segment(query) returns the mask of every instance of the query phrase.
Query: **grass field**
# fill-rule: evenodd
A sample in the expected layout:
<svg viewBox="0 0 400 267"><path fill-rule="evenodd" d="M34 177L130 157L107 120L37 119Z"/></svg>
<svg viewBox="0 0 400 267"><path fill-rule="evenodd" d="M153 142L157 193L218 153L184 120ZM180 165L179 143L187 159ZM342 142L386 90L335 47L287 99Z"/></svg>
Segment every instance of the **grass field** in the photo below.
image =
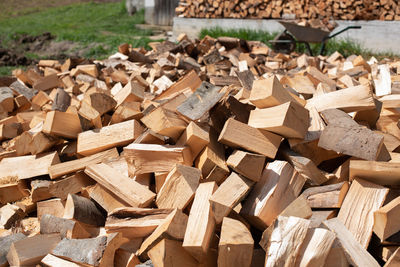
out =
<svg viewBox="0 0 400 267"><path fill-rule="evenodd" d="M90 47L84 56L91 58L103 58L116 51L118 46L122 43L129 43L136 47L146 46L151 41L150 37L152 32L148 30L140 30L135 28L135 24L140 24L144 23L144 11L139 12L133 16L129 16L125 9L124 1L114 2L108 3L99 3L95 2L81 3L77 3L65 6L55 7L48 8L42 11L30 13L28 9L24 11L30 14L16 16L12 13L8 12L8 16L0 16L0 38L3 47L7 48L10 44L22 34L37 35L48 32L55 36L57 41L72 41L80 44L82 48ZM9 74L11 68L0 67L0 75ZM66 2L74 2L73 0L69 0ZM29 56L35 58L35 54Z"/></svg>
<svg viewBox="0 0 400 267"><path fill-rule="evenodd" d="M345 57L352 55L361 55L365 58L370 58L368 57L374 56L379 59L387 57L393 58L398 56L391 53L375 53L372 51L363 48L358 44L350 41L342 40L337 40L333 39L328 42L326 46L325 53L326 55L330 55L336 51L340 52ZM205 29L201 31L200 38L202 38L207 35L215 38L223 36L227 36L234 37L246 40L253 40L260 41L270 46L268 41L273 40L277 33L272 33L263 31L241 30L223 30L220 28L216 28L212 29ZM316 55L319 53L320 45L318 44L310 44L312 50L314 55ZM296 51L300 53L303 53L307 52L304 44L297 44Z"/></svg>

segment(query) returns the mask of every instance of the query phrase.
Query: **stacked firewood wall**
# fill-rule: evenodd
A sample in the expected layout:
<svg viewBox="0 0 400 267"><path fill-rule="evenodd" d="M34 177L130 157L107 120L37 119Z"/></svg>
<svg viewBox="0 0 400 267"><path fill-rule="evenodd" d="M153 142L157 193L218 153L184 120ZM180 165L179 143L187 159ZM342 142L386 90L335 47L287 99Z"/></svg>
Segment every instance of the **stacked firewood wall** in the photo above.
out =
<svg viewBox="0 0 400 267"><path fill-rule="evenodd" d="M397 1L391 0L380 0L376 1L370 0L290 0L233 0L229 1L223 0L181 0L179 6L175 9L178 16L193 18L261 18L265 19L270 18L276 19L284 17L287 14L294 14L296 18L307 19L317 18L321 19L350 20L400 20L400 5Z"/></svg>

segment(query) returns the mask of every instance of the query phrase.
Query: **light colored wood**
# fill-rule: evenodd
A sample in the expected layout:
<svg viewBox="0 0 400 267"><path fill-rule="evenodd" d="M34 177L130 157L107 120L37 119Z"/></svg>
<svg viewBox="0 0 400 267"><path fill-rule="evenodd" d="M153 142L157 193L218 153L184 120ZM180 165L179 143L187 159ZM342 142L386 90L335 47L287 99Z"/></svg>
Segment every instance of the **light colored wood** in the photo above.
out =
<svg viewBox="0 0 400 267"><path fill-rule="evenodd" d="M50 234L46 235L38 235L31 237L26 238L15 242L11 245L10 249L7 255L7 260L11 266L34 266L37 264L39 264L43 257L44 257L60 242L60 238L59 234Z"/></svg>
<svg viewBox="0 0 400 267"><path fill-rule="evenodd" d="M39 90L44 91L58 87L58 86L62 84L58 78L57 74L52 74L41 78L33 84L33 88L36 90Z"/></svg>
<svg viewBox="0 0 400 267"><path fill-rule="evenodd" d="M105 219L101 211L95 204L92 200L84 197L73 194L69 194L66 201L64 211L63 218L68 219L73 219L82 223L88 225L96 227L103 226L105 222Z"/></svg>
<svg viewBox="0 0 400 267"><path fill-rule="evenodd" d="M48 214L53 215L57 217L62 217L64 213L65 202L58 198L53 198L55 199L43 200L45 201L40 201L36 203L37 207L37 217L40 222L41 218L44 214Z"/></svg>
<svg viewBox="0 0 400 267"><path fill-rule="evenodd" d="M325 267L348 267L350 266L345 254L344 250L341 244L337 238L336 238L331 248L325 261Z"/></svg>
<svg viewBox="0 0 400 267"><path fill-rule="evenodd" d="M12 89L11 89L8 87L1 87L0 85L0 107L6 112L12 112L14 108L14 101Z"/></svg>
<svg viewBox="0 0 400 267"><path fill-rule="evenodd" d="M378 69L379 73L377 76L377 79L374 79L375 88L375 92L377 96L379 96L390 95L392 90L391 86L392 82L391 79L390 66L387 64L381 64L383 65L378 65Z"/></svg>
<svg viewBox="0 0 400 267"><path fill-rule="evenodd" d="M90 187L86 189L91 199L92 199L97 203L105 210L109 213L118 208L126 207L130 206L128 203L122 200L116 195L112 193L112 192L98 184L95 185Z"/></svg>
<svg viewBox="0 0 400 267"><path fill-rule="evenodd" d="M27 183L23 180L6 182L8 180L3 178L0 182L0 203L3 204L14 202L22 199L28 196L29 196L29 191L27 185Z"/></svg>
<svg viewBox="0 0 400 267"><path fill-rule="evenodd" d="M336 237L334 233L328 230L320 228L311 228L307 230L307 234L301 246L299 254L296 261L296 266L304 267L307 266L324 266L326 258L327 258L334 241Z"/></svg>
<svg viewBox="0 0 400 267"><path fill-rule="evenodd" d="M374 212L374 222L373 231L382 241L386 239L392 235L400 231L400 225L396 222L400 215L400 197L397 197L381 208Z"/></svg>
<svg viewBox="0 0 400 267"><path fill-rule="evenodd" d="M293 168L287 161L275 161L267 164L259 181L255 184L253 189L243 204L242 209L240 213L246 218L256 227L263 230L268 226L272 224L276 217L296 198L293 193L288 192L288 188L292 190L289 184L293 174Z"/></svg>
<svg viewBox="0 0 400 267"><path fill-rule="evenodd" d="M56 267L60 266L67 267L78 267L83 266L73 262L65 260L59 257L57 257L51 254L47 254L41 261L42 264L49 267Z"/></svg>
<svg viewBox="0 0 400 267"><path fill-rule="evenodd" d="M216 223L220 224L227 215L231 212L233 208L243 200L251 189L253 181L243 177L233 172L232 172L230 176L222 183L211 197L210 202Z"/></svg>
<svg viewBox="0 0 400 267"><path fill-rule="evenodd" d="M374 225L373 214L376 211L382 206L389 191L389 189L383 187L358 178L353 180L353 181L348 192L337 217L344 225L359 243L366 249L372 236L373 226Z"/></svg>
<svg viewBox="0 0 400 267"><path fill-rule="evenodd" d="M193 93L193 91L194 91L201 85L202 81L194 70L192 70L184 76L166 90L155 98L155 100L167 99L178 92L180 92L184 91L189 87Z"/></svg>
<svg viewBox="0 0 400 267"><path fill-rule="evenodd" d="M335 91L336 89L336 82L331 79L326 75L325 75L319 71L316 67L310 66L307 69L307 75L310 79L312 81L316 84L323 83L329 86L330 91Z"/></svg>
<svg viewBox="0 0 400 267"><path fill-rule="evenodd" d="M266 247L266 256L265 265L266 267L277 266L295 266L296 259L300 252L301 245L306 237L308 229L310 222L304 219L295 217L287 217L279 216L276 221L274 225Z"/></svg>
<svg viewBox="0 0 400 267"><path fill-rule="evenodd" d="M370 161L354 160L350 160L349 175L350 181L357 177L377 184L384 185L400 185L400 163L396 162L384 162Z"/></svg>
<svg viewBox="0 0 400 267"><path fill-rule="evenodd" d="M194 122L193 121L189 123L189 124L186 128L186 129L180 137L178 141L176 143L177 146L187 146L191 149L192 158L195 159L204 148L210 141L209 137L209 133L200 127Z"/></svg>
<svg viewBox="0 0 400 267"><path fill-rule="evenodd" d="M85 95L84 99L83 100L81 100L86 102L100 114L101 116L108 112L112 110L116 107L117 103L111 96L102 92L92 92L90 93Z"/></svg>
<svg viewBox="0 0 400 267"><path fill-rule="evenodd" d="M218 266L222 267L237 266L250 267L251 265L253 253L254 241L250 232L242 222L226 217L223 220L221 228L221 234L218 247L219 247L218 260Z"/></svg>
<svg viewBox="0 0 400 267"><path fill-rule="evenodd" d="M134 143L124 148L124 156L128 163L128 167L130 168L130 172L134 175L147 173L158 172L168 172L172 170L176 164L191 165L192 159L190 150L186 147L164 145L150 144L138 144Z"/></svg>
<svg viewBox="0 0 400 267"><path fill-rule="evenodd" d="M63 112L57 111L51 111L47 113L45 121L43 127L43 132L50 135L54 135L72 139L75 139L82 130L81 125L79 118L77 114Z"/></svg>
<svg viewBox="0 0 400 267"><path fill-rule="evenodd" d="M397 249L388 260L384 266L385 267L395 267L400 265L400 248L397 248Z"/></svg>
<svg viewBox="0 0 400 267"><path fill-rule="evenodd" d="M167 217L173 210L171 209L159 209L137 208L128 208L119 208L108 214L107 220L105 226L105 228L108 233L112 233L119 232L123 234L123 236L129 239L133 239L141 237L146 237L150 235L160 224L162 224Z"/></svg>
<svg viewBox="0 0 400 267"><path fill-rule="evenodd" d="M116 250L114 260L114 266L117 267L135 267L135 266L140 264L140 261L137 256L133 253L124 249L120 248Z"/></svg>
<svg viewBox="0 0 400 267"><path fill-rule="evenodd" d="M190 202L193 198L196 191L199 185L199 182L201 178L201 172L196 168L191 167L177 164L169 173L167 177L156 198L156 205L160 208L173 208L184 209Z"/></svg>
<svg viewBox="0 0 400 267"><path fill-rule="evenodd" d="M178 209L173 210L165 219L154 231L151 235L144 240L139 249L138 253L142 258L147 256L147 251L149 250L162 239L165 238L176 240L183 240L186 230L187 223L188 219L188 216Z"/></svg>
<svg viewBox="0 0 400 267"><path fill-rule="evenodd" d="M102 162L106 160L117 158L119 156L118 152L116 148L113 148L108 150L101 152L85 157L75 160L73 160L53 165L49 167L49 174L51 179L54 179L83 169L89 165L96 164Z"/></svg>
<svg viewBox="0 0 400 267"><path fill-rule="evenodd" d="M279 81L275 75L271 77L263 80L257 80L253 82L253 84L249 99L251 103L253 103L256 107L261 109L276 106L285 103L289 101L296 101L282 85Z"/></svg>
<svg viewBox="0 0 400 267"><path fill-rule="evenodd" d="M15 176L19 179L27 179L43 175L48 175L49 171L48 170L49 167L60 162L57 152L56 151L50 153L35 155L15 157L4 158L0 163L0 179L9 176ZM21 166L25 166L22 169Z"/></svg>
<svg viewBox="0 0 400 267"><path fill-rule="evenodd" d="M342 182L336 184L314 187L309 188L303 191L302 195L307 199L307 201L311 208L328 208L326 209L333 208L340 208L347 193L349 188L348 182Z"/></svg>
<svg viewBox="0 0 400 267"><path fill-rule="evenodd" d="M270 132L256 129L238 121L231 118L227 120L222 131L219 136L218 141L222 143L235 148L239 147L253 152L261 154L269 158L275 158L276 153L283 138L279 136Z"/></svg>
<svg viewBox="0 0 400 267"><path fill-rule="evenodd" d="M130 81L120 90L116 93L114 97L117 102L117 107L121 105L122 103L142 101L144 97L144 88L138 83L131 81Z"/></svg>
<svg viewBox="0 0 400 267"><path fill-rule="evenodd" d="M226 162L228 166L232 168L235 171L249 179L256 182L258 181L264 168L266 157L264 156L239 150L235 150L229 157Z"/></svg>
<svg viewBox="0 0 400 267"><path fill-rule="evenodd" d="M183 132L187 126L187 122L176 113L172 111L166 109L162 107L158 107L149 113L144 116L141 120L146 127L159 134L170 137L175 140L177 140Z"/></svg>
<svg viewBox="0 0 400 267"><path fill-rule="evenodd" d="M98 130L94 130L88 131L83 132L78 135L77 148L77 153L82 155L87 156L118 146L124 146L132 142L143 132L143 128L138 122L134 120L123 122L104 127Z"/></svg>
<svg viewBox="0 0 400 267"><path fill-rule="evenodd" d="M119 197L124 201L129 204L133 207L148 207L151 203L156 195L147 188L126 176L120 173L115 169L103 163L88 166L85 170L85 173L95 180L101 185L115 194Z"/></svg>
<svg viewBox="0 0 400 267"><path fill-rule="evenodd" d="M84 126L82 130L88 130L86 129L94 128L98 129L102 128L102 125L100 113L91 106L85 101L81 101L81 105L80 105L78 113L83 119L87 120L89 125L85 128Z"/></svg>
<svg viewBox="0 0 400 267"><path fill-rule="evenodd" d="M200 184L196 191L195 197L191 208L182 247L190 253L197 261L202 262L204 261L211 242L211 240L215 230L215 220L212 214L211 206L209 200L217 188L216 182L208 182Z"/></svg>
<svg viewBox="0 0 400 267"><path fill-rule="evenodd" d="M148 253L151 260L154 266L161 267L167 267L171 266L178 267L196 267L200 265L182 246L182 242L174 240L163 239L155 245Z"/></svg>
<svg viewBox="0 0 400 267"><path fill-rule="evenodd" d="M13 204L7 203L7 204L1 207L0 210L0 229L9 229L18 221L26 216L25 212L18 206Z"/></svg>
<svg viewBox="0 0 400 267"><path fill-rule="evenodd" d="M313 213L310 206L307 202L307 201L303 195L301 195L298 197L287 206L280 214L280 216L290 217L291 216L297 217L305 219L309 219L312 215Z"/></svg>
<svg viewBox="0 0 400 267"><path fill-rule="evenodd" d="M49 185L48 190L51 195L55 197L62 198L60 199L64 200L67 198L68 194L75 194L79 192L85 187L93 184L94 182L93 180L81 171L80 172L76 172L75 174L53 182Z"/></svg>
<svg viewBox="0 0 400 267"><path fill-rule="evenodd" d="M380 266L376 261L359 242L355 239L353 235L340 220L339 218L334 218L323 222L324 226L325 226L331 231L335 233L337 238L342 246L348 260L353 266L377 267Z"/></svg>
<svg viewBox="0 0 400 267"><path fill-rule="evenodd" d="M287 138L299 138L304 139L309 127L309 111L296 102L286 102L286 103L273 107L262 109L256 109L251 111L248 123L248 125L258 129L266 130L277 134Z"/></svg>
<svg viewBox="0 0 400 267"><path fill-rule="evenodd" d="M27 237L22 233L10 234L12 233L10 233L5 236L0 236L0 265L1 267L5 267L9 266L9 264L6 257L11 245L15 242L23 239Z"/></svg>
<svg viewBox="0 0 400 267"><path fill-rule="evenodd" d="M59 233L62 238L79 239L92 237L79 222L73 220L62 218L48 214L44 214L41 218L40 225L40 234L50 234Z"/></svg>
<svg viewBox="0 0 400 267"><path fill-rule="evenodd" d="M308 100L307 103L306 108L310 109L312 107L316 108L318 112L329 109L337 108L342 110L345 112L352 112L366 110L374 109L375 105L371 90L368 86L362 85L352 87L316 96ZM344 98L347 101L343 101Z"/></svg>
<svg viewBox="0 0 400 267"><path fill-rule="evenodd" d="M229 174L229 170L227 165L225 159L224 151L220 144L216 145L214 141L213 141L200 153L195 162L195 167L201 170L204 179L208 181L215 181L219 184L221 184Z"/></svg>

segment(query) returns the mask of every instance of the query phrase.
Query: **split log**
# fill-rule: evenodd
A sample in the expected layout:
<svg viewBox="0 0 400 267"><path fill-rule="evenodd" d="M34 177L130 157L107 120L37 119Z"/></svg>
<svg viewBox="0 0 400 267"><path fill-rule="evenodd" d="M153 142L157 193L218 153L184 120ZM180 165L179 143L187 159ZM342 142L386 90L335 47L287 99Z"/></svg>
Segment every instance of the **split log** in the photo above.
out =
<svg viewBox="0 0 400 267"><path fill-rule="evenodd" d="M350 180L352 180L356 177L361 178L376 184L385 185L399 185L400 183L399 174L399 170L400 164L396 162L384 162L368 161L354 160L350 160L349 175Z"/></svg>
<svg viewBox="0 0 400 267"><path fill-rule="evenodd" d="M238 150L235 150L229 157L227 160L227 165L240 174L251 180L256 182L259 180L265 165L266 157L261 155L256 154Z"/></svg>
<svg viewBox="0 0 400 267"><path fill-rule="evenodd" d="M382 241L386 239L392 235L400 231L399 224L395 222L400 214L400 197L397 197L384 206L374 212L374 220L373 231Z"/></svg>
<svg viewBox="0 0 400 267"><path fill-rule="evenodd" d="M59 233L62 238L76 239L89 238L90 234L76 221L68 219L62 218L47 214L45 214L41 217L40 224L40 234L50 234Z"/></svg>
<svg viewBox="0 0 400 267"><path fill-rule="evenodd" d="M7 259L7 254L12 244L13 243L21 240L27 237L22 233L15 233L17 234L12 234L2 237L0 237L0 265L1 267L5 267L9 266Z"/></svg>
<svg viewBox="0 0 400 267"><path fill-rule="evenodd" d="M201 151L210 141L209 137L209 133L203 129L193 122L190 122L186 129L179 139L176 143L177 146L187 146L191 149L192 158L195 159Z"/></svg>
<svg viewBox="0 0 400 267"><path fill-rule="evenodd" d="M342 182L340 183L323 186L313 187L306 189L302 194L306 199L311 208L340 208L347 193L349 188L348 182Z"/></svg>
<svg viewBox="0 0 400 267"><path fill-rule="evenodd" d="M79 196L73 194L69 194L65 206L65 210L62 218L69 219L73 219L88 225L95 226L104 226L105 218L101 211L97 207L94 202L89 199Z"/></svg>
<svg viewBox="0 0 400 267"><path fill-rule="evenodd" d="M163 239L155 245L151 250L149 250L148 254L154 266L161 267L175 266L178 267L195 267L200 265L182 246L182 242L174 240Z"/></svg>

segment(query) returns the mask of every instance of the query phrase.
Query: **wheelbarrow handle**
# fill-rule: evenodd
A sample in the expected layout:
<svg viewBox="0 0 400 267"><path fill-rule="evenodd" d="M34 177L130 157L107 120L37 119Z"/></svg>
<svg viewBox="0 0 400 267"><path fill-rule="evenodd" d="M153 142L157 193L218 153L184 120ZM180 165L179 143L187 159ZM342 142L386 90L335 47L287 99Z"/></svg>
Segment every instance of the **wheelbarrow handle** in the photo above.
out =
<svg viewBox="0 0 400 267"><path fill-rule="evenodd" d="M336 33L335 33L332 35L325 37L323 41L325 41L329 39L333 38L338 35L348 30L353 29L360 29L363 27L359 26L349 26L345 28Z"/></svg>

